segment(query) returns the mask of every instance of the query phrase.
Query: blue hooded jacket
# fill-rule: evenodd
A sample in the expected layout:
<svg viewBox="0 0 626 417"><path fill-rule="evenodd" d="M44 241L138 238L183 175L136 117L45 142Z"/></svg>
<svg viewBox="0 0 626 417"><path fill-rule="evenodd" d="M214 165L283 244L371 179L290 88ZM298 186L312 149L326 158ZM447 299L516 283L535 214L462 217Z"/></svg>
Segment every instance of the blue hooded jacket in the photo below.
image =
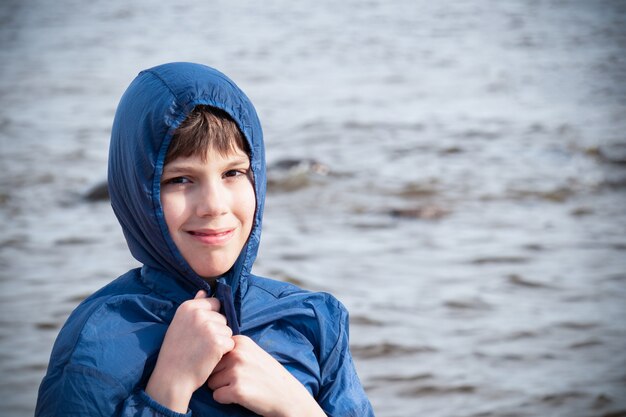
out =
<svg viewBox="0 0 626 417"><path fill-rule="evenodd" d="M35 416L183 416L160 405L146 394L144 389L155 365L164 336L178 306L202 289L221 300L223 312L234 333L247 335L276 359L306 387L329 416L373 417L373 412L355 371L348 345L348 314L345 308L329 294L304 291L290 284L255 276L250 273L259 245L266 184L264 147L261 126L252 103L231 80L216 70L202 65L187 63L170 63L141 72L123 95L115 115L110 146L108 179L112 207L121 225L131 253L143 266L128 272L83 301L69 317L54 345L47 373L39 389ZM169 234L160 201L160 182L165 154L174 132L196 105L209 105L227 112L237 124L250 146L256 201L255 219L249 239L232 268L212 287L191 269L178 250ZM257 414L237 405L223 405L214 401L210 389L204 385L193 394L187 415L218 417L223 416L253 416Z"/></svg>

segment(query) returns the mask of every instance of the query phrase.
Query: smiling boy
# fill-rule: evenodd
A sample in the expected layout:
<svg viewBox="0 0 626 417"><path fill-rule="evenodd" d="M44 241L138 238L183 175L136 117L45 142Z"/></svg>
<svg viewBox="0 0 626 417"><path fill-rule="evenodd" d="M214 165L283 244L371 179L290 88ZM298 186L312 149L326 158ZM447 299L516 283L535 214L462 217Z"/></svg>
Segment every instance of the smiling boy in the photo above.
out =
<svg viewBox="0 0 626 417"><path fill-rule="evenodd" d="M113 125L109 159L109 185L112 205L133 255L144 266L126 273L84 301L70 316L55 343L46 377L40 387L36 416L180 416L184 415L209 416L370 416L374 415L355 372L348 344L348 316L344 307L330 294L306 292L292 285L256 276L250 272L258 249L265 191L265 164L262 131L253 105L232 81L214 69L191 63L172 63L141 72L121 98Z"/></svg>
<svg viewBox="0 0 626 417"><path fill-rule="evenodd" d="M247 145L235 125L225 113L199 105L178 129L166 156L161 181L161 202L168 229L174 243L193 270L202 277L210 279L222 275L233 265L250 234L255 213L255 196L251 175Z"/></svg>

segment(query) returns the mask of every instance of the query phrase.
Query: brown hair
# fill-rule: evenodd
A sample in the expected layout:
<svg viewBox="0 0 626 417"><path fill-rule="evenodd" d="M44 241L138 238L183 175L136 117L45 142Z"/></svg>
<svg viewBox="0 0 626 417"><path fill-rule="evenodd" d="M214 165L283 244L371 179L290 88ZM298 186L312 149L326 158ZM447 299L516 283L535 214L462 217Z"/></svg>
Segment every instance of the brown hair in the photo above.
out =
<svg viewBox="0 0 626 417"><path fill-rule="evenodd" d="M200 156L204 162L209 149L216 151L222 155L226 155L238 150L244 151L249 157L250 151L247 141L232 118L224 110L204 105L198 105L193 110L175 131L165 157L164 165L179 157Z"/></svg>

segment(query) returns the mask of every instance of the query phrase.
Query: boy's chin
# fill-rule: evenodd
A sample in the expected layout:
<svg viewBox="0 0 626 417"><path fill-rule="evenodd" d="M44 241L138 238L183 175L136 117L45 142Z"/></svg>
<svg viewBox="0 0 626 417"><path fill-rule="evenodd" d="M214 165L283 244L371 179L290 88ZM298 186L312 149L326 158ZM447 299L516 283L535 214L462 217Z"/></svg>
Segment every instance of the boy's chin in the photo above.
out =
<svg viewBox="0 0 626 417"><path fill-rule="evenodd" d="M223 273L221 274L215 274L213 273L209 274L211 275L198 273L199 276L206 281L210 283L214 282L216 279L223 275ZM226 272L225 270L224 273Z"/></svg>
<svg viewBox="0 0 626 417"><path fill-rule="evenodd" d="M218 278L222 276L230 269L232 265L227 268L226 267L220 268L194 268L194 272L195 272L202 278L208 282L213 282Z"/></svg>

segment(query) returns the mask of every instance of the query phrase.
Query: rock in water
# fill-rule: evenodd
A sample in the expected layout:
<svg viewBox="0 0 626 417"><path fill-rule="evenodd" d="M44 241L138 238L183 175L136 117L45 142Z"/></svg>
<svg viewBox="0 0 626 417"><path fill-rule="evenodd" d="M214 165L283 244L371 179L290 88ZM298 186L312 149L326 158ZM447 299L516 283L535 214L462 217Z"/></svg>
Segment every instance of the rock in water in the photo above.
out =
<svg viewBox="0 0 626 417"><path fill-rule="evenodd" d="M84 194L84 199L91 202L106 201L110 199L108 188L108 184L106 180L100 183L99 183L94 186L88 191Z"/></svg>
<svg viewBox="0 0 626 417"><path fill-rule="evenodd" d="M269 188L281 191L294 191L308 186L316 178L328 175L330 171L329 167L313 159L283 159L276 162L268 167L268 175L267 179Z"/></svg>

